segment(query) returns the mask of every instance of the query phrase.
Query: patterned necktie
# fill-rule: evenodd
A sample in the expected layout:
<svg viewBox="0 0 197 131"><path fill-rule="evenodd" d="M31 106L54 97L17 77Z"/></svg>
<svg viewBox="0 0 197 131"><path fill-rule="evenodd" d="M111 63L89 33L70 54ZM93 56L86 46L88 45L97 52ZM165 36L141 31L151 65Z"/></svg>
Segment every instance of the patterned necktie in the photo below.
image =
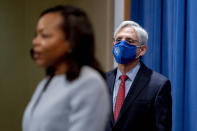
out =
<svg viewBox="0 0 197 131"><path fill-rule="evenodd" d="M125 94L125 82L127 79L128 78L127 75L121 75L121 77L120 75L121 81L118 92L116 99L115 107L114 114L114 120L116 121L118 117L120 111L123 103L124 102Z"/></svg>

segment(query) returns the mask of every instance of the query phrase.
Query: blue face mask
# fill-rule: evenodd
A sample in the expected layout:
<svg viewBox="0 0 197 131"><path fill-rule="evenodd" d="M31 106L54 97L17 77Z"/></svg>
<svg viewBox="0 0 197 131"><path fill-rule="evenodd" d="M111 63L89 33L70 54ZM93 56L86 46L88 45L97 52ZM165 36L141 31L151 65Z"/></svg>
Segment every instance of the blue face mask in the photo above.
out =
<svg viewBox="0 0 197 131"><path fill-rule="evenodd" d="M119 43L114 44L113 50L113 54L117 63L122 64L126 64L136 59L136 52L137 46L129 44L128 42L123 40L124 41L117 42Z"/></svg>

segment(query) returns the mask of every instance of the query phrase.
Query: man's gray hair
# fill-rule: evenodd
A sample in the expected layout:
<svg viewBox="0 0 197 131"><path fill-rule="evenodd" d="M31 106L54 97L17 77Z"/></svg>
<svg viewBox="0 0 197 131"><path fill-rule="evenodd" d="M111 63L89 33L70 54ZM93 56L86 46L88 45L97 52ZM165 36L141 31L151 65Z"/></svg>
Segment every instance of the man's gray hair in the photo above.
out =
<svg viewBox="0 0 197 131"><path fill-rule="evenodd" d="M146 44L147 44L148 36L148 34L145 29L144 29L137 23L133 21L123 21L116 29L114 33L114 40L117 34L122 28L127 27L132 27L134 29L139 40L139 45Z"/></svg>

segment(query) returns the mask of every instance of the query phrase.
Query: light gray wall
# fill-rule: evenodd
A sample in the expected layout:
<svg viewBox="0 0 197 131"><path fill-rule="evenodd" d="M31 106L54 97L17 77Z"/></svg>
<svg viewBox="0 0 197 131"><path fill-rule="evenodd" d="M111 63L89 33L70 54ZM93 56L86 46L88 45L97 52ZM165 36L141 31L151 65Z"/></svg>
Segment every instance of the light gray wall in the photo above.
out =
<svg viewBox="0 0 197 131"><path fill-rule="evenodd" d="M113 26L114 30L115 31L117 27L121 24L122 21L124 21L124 12L125 14L124 9L125 0L114 0L114 28ZM116 59L113 59L114 63L114 68L118 66L118 65L115 60Z"/></svg>
<svg viewBox="0 0 197 131"><path fill-rule="evenodd" d="M36 67L34 62L30 59L29 54L29 50L31 47L31 43L34 33L35 28L39 14L45 9L52 6L59 4L70 4L78 6L86 10L93 24L96 36L96 56L101 64L105 71L111 69L113 66L111 49L113 25L113 0L41 0L1 0L0 3L0 104L0 131L21 131L21 125L22 115L26 105L31 97L32 94L37 84L41 79L44 75L43 70Z"/></svg>

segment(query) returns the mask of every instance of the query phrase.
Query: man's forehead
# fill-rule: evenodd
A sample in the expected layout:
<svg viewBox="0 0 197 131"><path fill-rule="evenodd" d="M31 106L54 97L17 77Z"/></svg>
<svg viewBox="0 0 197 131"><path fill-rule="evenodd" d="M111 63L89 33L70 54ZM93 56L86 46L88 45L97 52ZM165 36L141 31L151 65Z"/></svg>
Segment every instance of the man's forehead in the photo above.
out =
<svg viewBox="0 0 197 131"><path fill-rule="evenodd" d="M122 27L116 35L116 39L118 37L136 37L136 33L133 27L123 27L123 29Z"/></svg>

